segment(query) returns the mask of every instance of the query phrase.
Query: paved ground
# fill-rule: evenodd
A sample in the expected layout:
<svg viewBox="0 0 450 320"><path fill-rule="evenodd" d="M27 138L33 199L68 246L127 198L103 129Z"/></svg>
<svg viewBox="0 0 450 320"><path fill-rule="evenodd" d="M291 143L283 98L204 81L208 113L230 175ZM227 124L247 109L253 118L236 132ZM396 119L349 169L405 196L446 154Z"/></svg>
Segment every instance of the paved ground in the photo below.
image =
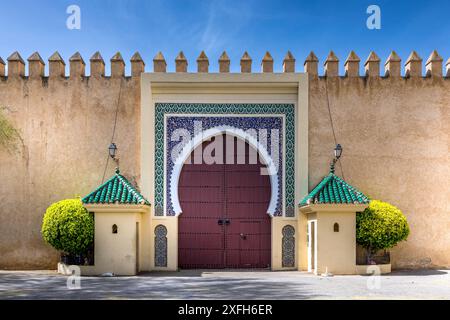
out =
<svg viewBox="0 0 450 320"><path fill-rule="evenodd" d="M119 277L107 278L85 277L81 278L81 290L67 290L67 278L51 271L21 272L0 271L0 300L5 299L221 299L278 299L282 298L293 299L450 299L450 270L397 271L380 278L379 287L372 276L337 276L325 278L297 272L250 272L245 270L240 272L232 271L185 271L174 273L150 273L134 277Z"/></svg>

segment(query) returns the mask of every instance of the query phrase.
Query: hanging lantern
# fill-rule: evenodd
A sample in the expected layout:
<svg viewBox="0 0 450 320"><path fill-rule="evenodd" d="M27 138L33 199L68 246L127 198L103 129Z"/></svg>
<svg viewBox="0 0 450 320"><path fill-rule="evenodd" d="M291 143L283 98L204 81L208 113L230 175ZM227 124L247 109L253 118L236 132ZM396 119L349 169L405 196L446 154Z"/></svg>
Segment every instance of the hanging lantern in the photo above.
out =
<svg viewBox="0 0 450 320"><path fill-rule="evenodd" d="M337 160L341 157L343 149L341 145L339 144L337 144L334 150L335 159Z"/></svg>
<svg viewBox="0 0 450 320"><path fill-rule="evenodd" d="M111 143L111 145L109 147L109 154L112 159L115 159L116 155L117 147L115 143Z"/></svg>

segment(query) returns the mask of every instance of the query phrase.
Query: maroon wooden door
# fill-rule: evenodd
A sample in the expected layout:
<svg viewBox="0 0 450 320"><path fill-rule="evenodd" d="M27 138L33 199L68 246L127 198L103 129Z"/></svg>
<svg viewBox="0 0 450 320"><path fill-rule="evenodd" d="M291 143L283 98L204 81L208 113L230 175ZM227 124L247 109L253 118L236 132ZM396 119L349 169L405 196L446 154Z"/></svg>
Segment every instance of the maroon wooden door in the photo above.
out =
<svg viewBox="0 0 450 320"><path fill-rule="evenodd" d="M179 183L179 196L182 213L179 219L179 267L184 269L203 268L265 268L270 266L271 252L271 221L267 211L270 200L271 190L269 177L260 174L262 165L258 158L256 164L249 164L250 153L255 151L246 143L244 155L239 153L235 139L234 146L235 150L233 164L226 164L226 138L222 137L224 146L223 153L223 164L186 164L183 168ZM210 142L205 142L202 146L203 150Z"/></svg>

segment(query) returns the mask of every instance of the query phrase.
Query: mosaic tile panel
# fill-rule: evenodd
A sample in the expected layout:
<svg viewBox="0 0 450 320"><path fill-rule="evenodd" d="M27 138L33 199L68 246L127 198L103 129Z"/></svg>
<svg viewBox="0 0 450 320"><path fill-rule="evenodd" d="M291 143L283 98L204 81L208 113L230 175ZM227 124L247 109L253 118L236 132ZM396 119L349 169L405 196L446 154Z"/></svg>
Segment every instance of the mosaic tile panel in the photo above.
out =
<svg viewBox="0 0 450 320"><path fill-rule="evenodd" d="M163 225L158 225L155 229L155 251L154 249L155 255L155 267L167 267L167 228Z"/></svg>
<svg viewBox="0 0 450 320"><path fill-rule="evenodd" d="M280 116L276 117L269 116L265 117L215 117L211 116L207 117L199 116L166 116L166 123L166 182L171 181L171 177L174 165L172 157L172 152L175 147L179 146L180 140L172 141L171 137L174 131L181 128L188 130L191 138L195 135L194 122L202 123L202 131L212 128L227 126L233 128L238 128L243 130L254 129L257 131L261 129L266 129L268 133L264 136L267 143L266 149L271 156L272 144L272 130L277 130L280 137L276 137L281 142L274 146L277 150L279 160L277 169L278 183L277 207L274 213L275 216L281 216L283 212L282 204L283 158L283 117ZM175 215L172 202L170 188L166 186L166 192L165 194L167 215L171 216Z"/></svg>
<svg viewBox="0 0 450 320"><path fill-rule="evenodd" d="M291 216L295 215L295 197L294 193L295 189L295 156L294 152L295 144L295 110L293 104L195 104L173 103L157 103L155 106L155 177L155 207L164 208L166 198L164 180L165 182L164 162L165 152L164 147L165 115L184 115L195 114L212 116L229 114L236 115L284 115L285 119L285 163L284 180L285 216ZM159 210L154 214L159 215L164 215L164 210Z"/></svg>
<svg viewBox="0 0 450 320"><path fill-rule="evenodd" d="M295 267L295 228L290 225L286 225L282 230L282 267Z"/></svg>

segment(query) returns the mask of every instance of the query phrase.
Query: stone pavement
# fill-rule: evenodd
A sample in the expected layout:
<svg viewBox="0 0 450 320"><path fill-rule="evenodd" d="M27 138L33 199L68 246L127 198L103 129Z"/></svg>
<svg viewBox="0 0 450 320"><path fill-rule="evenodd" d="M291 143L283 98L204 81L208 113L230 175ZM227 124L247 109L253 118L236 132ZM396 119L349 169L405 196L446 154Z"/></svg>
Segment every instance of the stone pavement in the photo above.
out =
<svg viewBox="0 0 450 320"><path fill-rule="evenodd" d="M432 270L398 271L380 277L379 287L373 276L337 276L324 278L300 272L240 271L202 271L197 270L166 273L158 272L145 274L135 277L81 277L81 289L71 291L67 287L67 277L59 275L52 271L29 271L25 272L11 271L0 271L0 300L9 299L216 299L220 300L237 299L425 299L450 299L450 270Z"/></svg>

